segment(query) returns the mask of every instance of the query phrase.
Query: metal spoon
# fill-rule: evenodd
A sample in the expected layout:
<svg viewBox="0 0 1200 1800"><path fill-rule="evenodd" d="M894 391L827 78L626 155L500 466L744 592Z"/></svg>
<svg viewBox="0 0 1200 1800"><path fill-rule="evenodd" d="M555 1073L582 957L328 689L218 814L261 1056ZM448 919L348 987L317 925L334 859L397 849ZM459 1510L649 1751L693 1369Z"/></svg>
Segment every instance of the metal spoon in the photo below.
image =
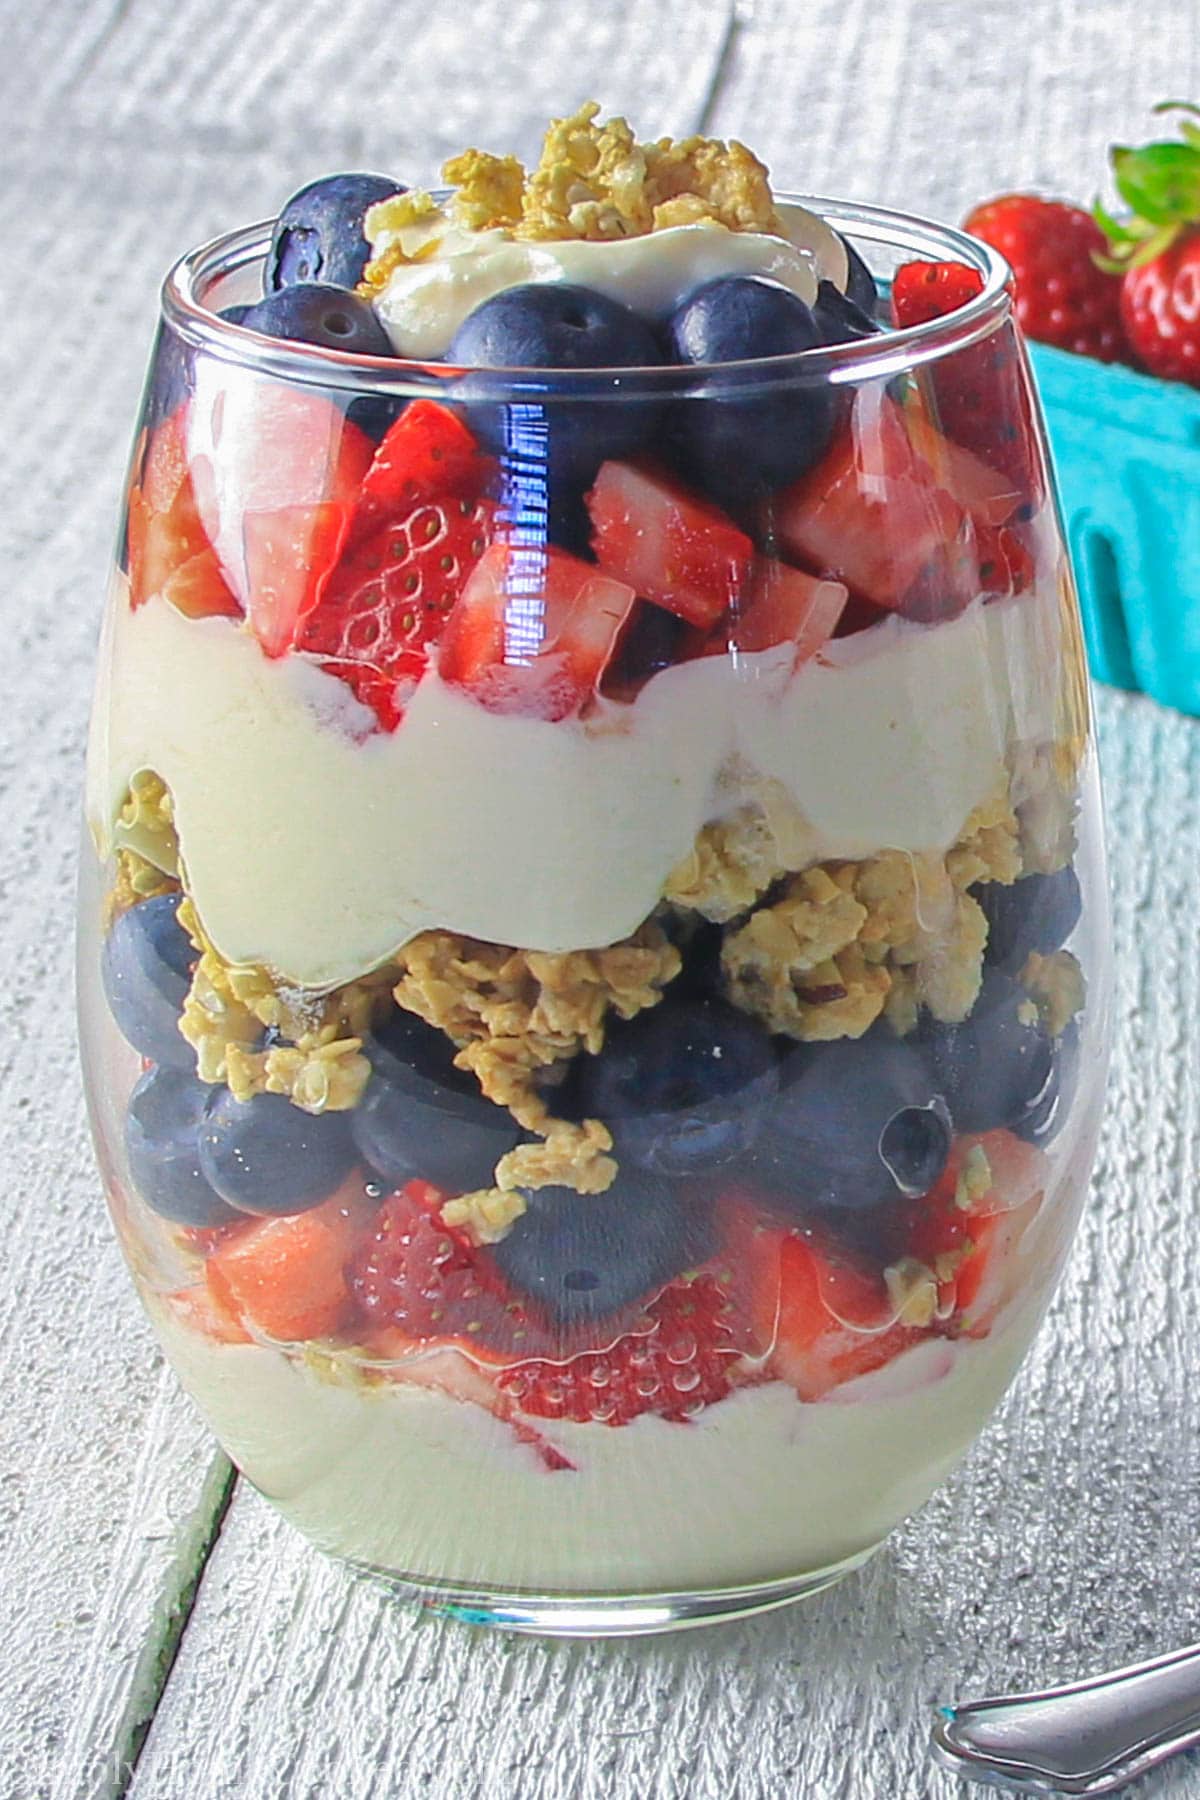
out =
<svg viewBox="0 0 1200 1800"><path fill-rule="evenodd" d="M1200 1743L1200 1649L1199 1645L1067 1686L945 1707L932 1735L934 1759L960 1777L1038 1795L1088 1796L1112 1794L1175 1754Z"/></svg>

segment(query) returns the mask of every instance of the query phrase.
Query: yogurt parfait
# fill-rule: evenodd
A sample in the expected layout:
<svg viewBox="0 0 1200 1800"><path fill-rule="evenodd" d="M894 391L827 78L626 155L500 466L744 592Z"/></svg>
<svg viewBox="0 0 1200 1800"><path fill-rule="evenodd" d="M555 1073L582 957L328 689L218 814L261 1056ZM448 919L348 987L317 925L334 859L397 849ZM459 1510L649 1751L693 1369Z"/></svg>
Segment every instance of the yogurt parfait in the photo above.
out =
<svg viewBox="0 0 1200 1800"><path fill-rule="evenodd" d="M104 626L89 759L80 941L80 1021L96 1143L114 1218L146 1307L178 1375L241 1470L317 1545L472 1618L555 1632L648 1630L755 1610L812 1592L864 1559L938 1484L982 1428L1025 1353L1060 1269L1091 1167L1107 1045L1107 923L1090 718L1076 604L1003 263L961 233L864 206L784 198L745 146L698 138L645 142L591 105L549 126L538 166L468 149L429 191L374 174L334 174L294 194L273 224L239 230L185 257L167 279Z"/></svg>

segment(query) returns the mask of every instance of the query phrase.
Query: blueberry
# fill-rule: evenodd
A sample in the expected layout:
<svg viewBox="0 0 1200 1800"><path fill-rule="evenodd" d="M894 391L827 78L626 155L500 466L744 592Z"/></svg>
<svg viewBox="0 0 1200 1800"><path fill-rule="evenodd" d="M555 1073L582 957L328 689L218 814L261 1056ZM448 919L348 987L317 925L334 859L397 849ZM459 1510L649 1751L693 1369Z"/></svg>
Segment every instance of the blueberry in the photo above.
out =
<svg viewBox="0 0 1200 1800"><path fill-rule="evenodd" d="M714 1001L665 1001L631 1019L610 1025L602 1052L582 1063L581 1096L586 1113L602 1120L612 1131L617 1159L667 1175L691 1174L736 1160L750 1145L777 1084L776 1057L769 1037L760 1025L724 1002Z"/></svg>
<svg viewBox="0 0 1200 1800"><path fill-rule="evenodd" d="M387 177L366 173L344 173L318 179L291 195L276 221L264 274L264 291L269 293L302 283L323 282L351 289L359 282L372 251L361 229L366 211L376 203L407 190Z"/></svg>
<svg viewBox="0 0 1200 1800"><path fill-rule="evenodd" d="M347 1116L343 1111L309 1115L282 1095L265 1093L241 1103L226 1089L220 1089L209 1104L199 1132L200 1169L218 1194L241 1212L270 1217L303 1212L325 1199L337 1188L356 1160Z"/></svg>
<svg viewBox="0 0 1200 1800"><path fill-rule="evenodd" d="M858 340L878 334L882 328L850 298L829 281L821 280L813 312L824 344L831 345Z"/></svg>
<svg viewBox="0 0 1200 1800"><path fill-rule="evenodd" d="M1069 866L1053 874L1031 874L1008 886L994 882L982 884L972 891L988 919L988 931L985 959L988 966L1009 974L1018 973L1031 951L1046 955L1062 946L1078 924L1081 912L1080 886L1075 870Z"/></svg>
<svg viewBox="0 0 1200 1800"><path fill-rule="evenodd" d="M778 1096L768 1113L749 1163L753 1175L785 1214L868 1211L928 1192L943 1171L951 1144L951 1124L939 1086L918 1047L896 1038L887 1026L876 1026L861 1038L792 1047L785 1058Z"/></svg>
<svg viewBox="0 0 1200 1800"><path fill-rule="evenodd" d="M289 286L269 295L246 311L240 323L246 328L272 336L362 355L386 357L393 355L389 337L370 304L355 294L333 285L313 282Z"/></svg>
<svg viewBox="0 0 1200 1800"><path fill-rule="evenodd" d="M132 1183L143 1201L158 1214L177 1223L205 1227L231 1223L244 1216L220 1199L200 1169L199 1132L212 1089L192 1075L176 1069L154 1068L142 1076L130 1095L125 1122L125 1147Z"/></svg>
<svg viewBox="0 0 1200 1800"><path fill-rule="evenodd" d="M864 259L849 239L843 236L843 241L848 261L848 274L846 292L848 299L870 319L875 318L879 298L877 286L873 276Z"/></svg>
<svg viewBox="0 0 1200 1800"><path fill-rule="evenodd" d="M181 1068L194 1069L194 1052L177 1028L197 953L176 918L181 897L177 892L146 899L120 914L108 930L101 952L102 985L113 1017L126 1040L143 1056L155 1062Z"/></svg>
<svg viewBox="0 0 1200 1800"><path fill-rule="evenodd" d="M528 1210L492 1253L510 1286L533 1301L555 1325L570 1326L604 1320L655 1291L685 1268L711 1254L710 1211L704 1199L685 1196L678 1187L640 1171L622 1170L612 1187L601 1195L581 1195L564 1188L545 1188L528 1194Z"/></svg>
<svg viewBox="0 0 1200 1800"><path fill-rule="evenodd" d="M966 1020L953 1026L925 1020L917 1036L926 1048L930 1066L944 1094L956 1132L981 1132L997 1128L1019 1129L1050 1109L1057 1059L1055 1043L1038 1018L1032 1001L1021 984L995 969L986 973L977 1002Z"/></svg>
<svg viewBox="0 0 1200 1800"><path fill-rule="evenodd" d="M518 1142L521 1133L509 1113L483 1096L473 1075L454 1066L455 1047L445 1035L407 1011L398 1010L365 1046L373 1072L362 1100L352 1115L353 1137L363 1158L386 1182L397 1186L418 1177L456 1193L492 1185L494 1163Z"/></svg>
<svg viewBox="0 0 1200 1800"><path fill-rule="evenodd" d="M501 291L472 311L456 331L447 351L447 361L471 369L551 369L565 372L655 366L663 360L653 329L629 307L577 284L553 282L518 285ZM616 390L599 398L574 397L504 403L479 399L470 406L471 427L493 453L527 466L529 482L544 469L554 481L589 482L602 461L629 455L653 435L662 412L654 400L622 400ZM466 398L485 391L487 382L465 375L457 390ZM569 392L566 380L553 384L556 397Z"/></svg>
<svg viewBox="0 0 1200 1800"><path fill-rule="evenodd" d="M229 323L239 326L243 324L247 314L253 310L252 304L240 303L230 305L220 309L217 316Z"/></svg>
<svg viewBox="0 0 1200 1800"><path fill-rule="evenodd" d="M704 395L681 400L672 407L668 429L668 453L683 473L713 498L735 508L763 493L783 487L819 460L830 442L835 414L833 395L818 382L803 386L792 373L742 370L726 379L714 374ZM764 278L733 276L706 282L673 312L666 326L667 342L676 361L708 366L749 359L780 357L809 349L822 343L820 325L808 305L788 288ZM721 386L734 384L739 391L725 395Z"/></svg>

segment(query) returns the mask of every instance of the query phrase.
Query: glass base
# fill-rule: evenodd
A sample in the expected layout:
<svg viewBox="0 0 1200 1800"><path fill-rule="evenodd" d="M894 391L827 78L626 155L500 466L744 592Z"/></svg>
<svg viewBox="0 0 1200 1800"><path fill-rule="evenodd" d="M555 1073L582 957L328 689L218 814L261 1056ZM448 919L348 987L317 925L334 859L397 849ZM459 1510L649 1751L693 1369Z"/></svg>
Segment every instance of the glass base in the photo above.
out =
<svg viewBox="0 0 1200 1800"><path fill-rule="evenodd" d="M622 1594L542 1593L530 1589L490 1590L441 1581L404 1576L361 1563L351 1565L386 1587L402 1600L419 1604L435 1614L470 1624L529 1634L562 1638L625 1637L648 1635L750 1618L817 1595L865 1564L880 1546L874 1545L838 1563L781 1580L683 1593L651 1591Z"/></svg>

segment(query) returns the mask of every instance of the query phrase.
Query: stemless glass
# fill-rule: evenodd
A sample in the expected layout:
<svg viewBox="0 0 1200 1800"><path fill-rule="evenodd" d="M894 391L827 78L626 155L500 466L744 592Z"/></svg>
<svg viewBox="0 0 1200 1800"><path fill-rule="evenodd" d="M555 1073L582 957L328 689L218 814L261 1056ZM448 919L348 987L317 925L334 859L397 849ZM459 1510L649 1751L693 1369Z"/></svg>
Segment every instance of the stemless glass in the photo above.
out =
<svg viewBox="0 0 1200 1800"><path fill-rule="evenodd" d="M104 628L91 744L79 945L82 1060L107 1197L142 1299L179 1377L245 1475L317 1545L468 1618L557 1633L636 1632L754 1611L813 1592L863 1561L936 1487L984 1425L1027 1349L1060 1270L1092 1166L1108 1046L1109 934L1087 675L1038 414L1000 260L971 238L899 214L813 201L885 282L902 260L956 258L980 270L981 295L946 319L787 357L707 368L495 372L365 358L270 340L215 315L251 295L269 232L245 229L186 256L168 277ZM808 435L810 470L782 481L774 451Z"/></svg>

